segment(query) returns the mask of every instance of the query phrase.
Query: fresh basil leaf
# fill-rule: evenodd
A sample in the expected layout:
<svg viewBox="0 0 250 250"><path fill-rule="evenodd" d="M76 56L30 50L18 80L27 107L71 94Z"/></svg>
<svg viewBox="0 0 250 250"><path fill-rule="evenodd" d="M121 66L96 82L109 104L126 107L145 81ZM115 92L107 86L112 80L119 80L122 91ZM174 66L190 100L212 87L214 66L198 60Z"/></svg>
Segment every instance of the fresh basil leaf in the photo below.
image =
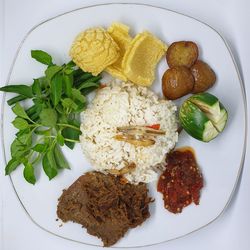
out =
<svg viewBox="0 0 250 250"><path fill-rule="evenodd" d="M22 118L29 119L29 118L22 106L18 103L16 103L16 104L12 109L13 112L18 116Z"/></svg>
<svg viewBox="0 0 250 250"><path fill-rule="evenodd" d="M81 133L82 132L75 129L67 127L62 130L62 134L65 139L77 140L78 142L79 138L79 137ZM70 142L65 140L65 145L66 145L71 149L73 149L75 144L74 142ZM68 123L77 127L80 127L79 123L76 121L72 121L68 122Z"/></svg>
<svg viewBox="0 0 250 250"><path fill-rule="evenodd" d="M27 97L30 98L33 96L31 87L30 86L19 84L21 85L8 85L0 88L0 91L6 92L19 94Z"/></svg>
<svg viewBox="0 0 250 250"><path fill-rule="evenodd" d="M73 77L73 75L71 74L69 75L65 74L67 75L63 75L63 87L65 94L69 97L71 97L72 93Z"/></svg>
<svg viewBox="0 0 250 250"><path fill-rule="evenodd" d="M41 111L40 116L41 124L48 127L54 127L56 125L57 119L57 112L55 110L50 108L46 108Z"/></svg>
<svg viewBox="0 0 250 250"><path fill-rule="evenodd" d="M30 127L27 128L23 130L20 130L15 134L17 138L22 135L24 134L28 134L30 131Z"/></svg>
<svg viewBox="0 0 250 250"><path fill-rule="evenodd" d="M31 98L33 96L31 87L26 85L8 85L3 87L2 88L1 86L0 91L14 93L21 94L19 95L25 96L29 98Z"/></svg>
<svg viewBox="0 0 250 250"><path fill-rule="evenodd" d="M80 113L84 110L85 110L87 105L85 104L87 103L83 103L77 102L78 106L77 110L74 112L79 113Z"/></svg>
<svg viewBox="0 0 250 250"><path fill-rule="evenodd" d="M29 151L26 146L22 143L16 138L12 143L10 148L11 150L11 154L12 158L14 158L18 159L22 156L27 155Z"/></svg>
<svg viewBox="0 0 250 250"><path fill-rule="evenodd" d="M43 99L39 98L34 98L32 99L34 104L37 105L41 105L46 106Z"/></svg>
<svg viewBox="0 0 250 250"><path fill-rule="evenodd" d="M33 151L41 153L45 152L48 146L47 144L36 144L32 149Z"/></svg>
<svg viewBox="0 0 250 250"><path fill-rule="evenodd" d="M34 168L32 164L28 162L24 162L24 166L25 166L23 173L23 175L26 181L32 184L35 184L36 180L36 178L34 172Z"/></svg>
<svg viewBox="0 0 250 250"><path fill-rule="evenodd" d="M97 89L99 86L97 87L92 87L84 89L81 90L81 93L85 96Z"/></svg>
<svg viewBox="0 0 250 250"><path fill-rule="evenodd" d="M85 96L83 96L79 90L74 88L72 90L72 94L73 98L81 102L82 103L86 103L86 99Z"/></svg>
<svg viewBox="0 0 250 250"><path fill-rule="evenodd" d="M67 75L71 75L74 71L74 69L70 68L66 68L64 71L65 74Z"/></svg>
<svg viewBox="0 0 250 250"><path fill-rule="evenodd" d="M8 175L16 169L21 163L22 162L20 162L14 158L12 158L7 164L5 168L5 175Z"/></svg>
<svg viewBox="0 0 250 250"><path fill-rule="evenodd" d="M33 94L39 97L42 95L42 89L41 91L40 81L38 79L34 79L33 85L32 86L32 90Z"/></svg>
<svg viewBox="0 0 250 250"><path fill-rule="evenodd" d="M34 133L38 135L50 136L51 132L50 131L52 130L48 129L45 129L47 130L35 130Z"/></svg>
<svg viewBox="0 0 250 250"><path fill-rule="evenodd" d="M82 72L82 74L77 76L76 78L74 75L74 86L79 87L86 82L95 82L91 80L93 79L95 80L94 76L90 73L88 73Z"/></svg>
<svg viewBox="0 0 250 250"><path fill-rule="evenodd" d="M43 169L46 175L48 176L49 180L53 179L57 174L57 172L56 168L54 168L49 160L48 155L48 153L46 153L43 158L42 163Z"/></svg>
<svg viewBox="0 0 250 250"><path fill-rule="evenodd" d="M76 66L76 65L72 60L70 61L66 64L66 66L71 68Z"/></svg>
<svg viewBox="0 0 250 250"><path fill-rule="evenodd" d="M45 72L45 74L49 81L50 80L55 76L53 75L57 74L62 68L62 67L57 65L53 65L53 66L48 67Z"/></svg>
<svg viewBox="0 0 250 250"><path fill-rule="evenodd" d="M59 103L56 107L56 110L59 114L60 115L64 114L63 106Z"/></svg>
<svg viewBox="0 0 250 250"><path fill-rule="evenodd" d="M61 100L62 92L62 79L63 81L62 75L58 73L59 74L55 74L55 75L51 80L51 99L54 106L56 106L59 102Z"/></svg>
<svg viewBox="0 0 250 250"><path fill-rule="evenodd" d="M62 146L64 145L64 137L60 134L62 133L58 133L56 138L59 145Z"/></svg>
<svg viewBox="0 0 250 250"><path fill-rule="evenodd" d="M85 82L78 87L79 90L86 89L87 88L94 87L98 88L99 86L99 84L95 82L91 82L87 81Z"/></svg>
<svg viewBox="0 0 250 250"><path fill-rule="evenodd" d="M24 119L19 117L16 117L12 123L17 129L23 130L29 127L29 126L28 122Z"/></svg>
<svg viewBox="0 0 250 250"><path fill-rule="evenodd" d="M49 79L48 81L47 77L43 76L45 77L42 77L38 78L42 91L43 90L49 85Z"/></svg>
<svg viewBox="0 0 250 250"><path fill-rule="evenodd" d="M32 142L32 136L31 132L27 132L29 133L24 133L18 136L17 139L19 142L23 144L23 145L28 147L31 146Z"/></svg>
<svg viewBox="0 0 250 250"><path fill-rule="evenodd" d="M70 108L68 109L77 110L77 106L78 107L76 103L71 99L70 98L66 98L62 100L62 104L65 109Z"/></svg>
<svg viewBox="0 0 250 250"><path fill-rule="evenodd" d="M57 145L54 149L54 154L57 165L57 167L65 169L70 169L70 167L67 161L61 151L59 147Z"/></svg>
<svg viewBox="0 0 250 250"><path fill-rule="evenodd" d="M54 149L54 147L52 148L49 150L48 150L46 154L47 154L48 160L50 164L51 167L55 169L57 169L57 167L53 151Z"/></svg>
<svg viewBox="0 0 250 250"><path fill-rule="evenodd" d="M31 53L31 57L38 61L39 62L46 65L51 65L52 63L52 58L48 53L41 50L32 50Z"/></svg>

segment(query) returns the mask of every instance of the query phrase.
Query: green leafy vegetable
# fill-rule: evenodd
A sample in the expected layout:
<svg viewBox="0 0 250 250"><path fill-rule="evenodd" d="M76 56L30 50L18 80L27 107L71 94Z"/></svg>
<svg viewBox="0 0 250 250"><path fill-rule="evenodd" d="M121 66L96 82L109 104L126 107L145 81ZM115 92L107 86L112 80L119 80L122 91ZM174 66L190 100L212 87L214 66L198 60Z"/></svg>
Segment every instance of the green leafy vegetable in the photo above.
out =
<svg viewBox="0 0 250 250"><path fill-rule="evenodd" d="M78 107L76 103L71 99L70 98L66 98L62 100L62 106L66 109L73 110L77 110L77 106Z"/></svg>
<svg viewBox="0 0 250 250"><path fill-rule="evenodd" d="M64 144L64 137L60 134L62 133L58 133L57 136L57 141L60 146L63 146Z"/></svg>
<svg viewBox="0 0 250 250"><path fill-rule="evenodd" d="M7 101L8 105L11 106L16 103L20 101L22 101L28 98L28 97L22 95L18 95L18 96L12 98Z"/></svg>
<svg viewBox="0 0 250 250"><path fill-rule="evenodd" d="M1 91L13 93L16 93L26 97L31 98L33 96L32 89L30 86L22 85L10 85L2 87L1 86L0 91Z"/></svg>
<svg viewBox="0 0 250 250"><path fill-rule="evenodd" d="M68 75L67 74L63 76L63 86L65 94L69 97L71 97L72 92L73 80L73 76L72 74Z"/></svg>
<svg viewBox="0 0 250 250"><path fill-rule="evenodd" d="M12 158L7 164L5 170L5 175L8 175L18 167L21 163L22 162L20 162L14 158Z"/></svg>
<svg viewBox="0 0 250 250"><path fill-rule="evenodd" d="M29 127L29 126L28 122L24 119L19 117L16 117L14 121L11 123L18 129L23 130Z"/></svg>
<svg viewBox="0 0 250 250"><path fill-rule="evenodd" d="M72 91L72 95L74 99L80 101L82 103L86 103L86 99L85 96L82 95L80 91L80 90L73 88Z"/></svg>
<svg viewBox="0 0 250 250"><path fill-rule="evenodd" d="M79 90L80 90L92 87L97 87L100 85L98 83L92 82L85 82L79 86Z"/></svg>
<svg viewBox="0 0 250 250"><path fill-rule="evenodd" d="M49 179L50 180L54 178L57 174L57 172L56 167L55 169L56 163L53 155L53 159L51 155L52 154L51 151L50 153L46 153L43 158L42 163L44 171L48 177Z"/></svg>
<svg viewBox="0 0 250 250"><path fill-rule="evenodd" d="M41 50L32 50L31 53L31 57L35 59L39 62L46 65L51 65L52 63L52 57L47 53Z"/></svg>
<svg viewBox="0 0 250 250"><path fill-rule="evenodd" d="M48 146L49 145L43 144L39 144L39 143L35 145L32 149L33 151L41 153L45 152Z"/></svg>
<svg viewBox="0 0 250 250"><path fill-rule="evenodd" d="M70 169L70 167L67 161L64 156L60 150L58 146L57 145L54 149L54 156L58 167L64 169Z"/></svg>
<svg viewBox="0 0 250 250"><path fill-rule="evenodd" d="M10 85L0 88L0 91L15 93L18 94L7 101L16 115L12 123L18 130L10 148L12 158L10 159L5 168L6 175L11 174L19 165L24 164L23 175L26 181L32 184L36 183L35 168L36 164L42 161L43 170L50 180L57 175L59 170L65 169L69 169L70 167L62 152L60 147L65 145L73 150L75 144L79 141L80 130L79 113L87 106L87 100L86 95L99 87L101 76L94 76L81 70L71 61L66 64L60 65L53 64L52 57L46 52L39 50L31 50L31 57L43 64L47 65L43 76L33 80L33 82L30 86L22 84L20 85ZM24 108L21 102L28 99L29 100ZM30 105L26 105L31 102L34 102Z"/></svg>
<svg viewBox="0 0 250 250"><path fill-rule="evenodd" d="M54 77L55 74L62 70L62 66L54 65L52 66L47 68L45 72L46 77L49 81L50 80Z"/></svg>
<svg viewBox="0 0 250 250"><path fill-rule="evenodd" d="M16 103L16 104L12 109L13 112L18 116L22 118L29 119L28 115L27 114L23 108L19 103Z"/></svg>
<svg viewBox="0 0 250 250"><path fill-rule="evenodd" d="M75 129L80 127L80 124L76 121L69 121L69 124L73 125L71 127L69 126L62 130L62 134L65 139L65 144L71 149L73 149L75 145L75 144L79 139L80 133L81 135L80 129Z"/></svg>
<svg viewBox="0 0 250 250"><path fill-rule="evenodd" d="M57 113L54 109L48 108L45 109L44 108L40 114L40 116L41 124L48 127L54 127L56 125L57 119Z"/></svg>
<svg viewBox="0 0 250 250"><path fill-rule="evenodd" d="M34 168L32 164L28 162L24 162L24 166L25 166L23 173L24 177L26 181L32 184L35 184L36 180L36 178L34 172Z"/></svg>
<svg viewBox="0 0 250 250"><path fill-rule="evenodd" d="M52 78L51 83L51 99L54 106L56 106L59 102L61 98L62 94L62 81L63 79L61 74L54 74L56 75Z"/></svg>
<svg viewBox="0 0 250 250"><path fill-rule="evenodd" d="M32 86L32 90L33 94L38 96L39 98L42 94L42 89L41 88L39 79L34 79L34 82Z"/></svg>

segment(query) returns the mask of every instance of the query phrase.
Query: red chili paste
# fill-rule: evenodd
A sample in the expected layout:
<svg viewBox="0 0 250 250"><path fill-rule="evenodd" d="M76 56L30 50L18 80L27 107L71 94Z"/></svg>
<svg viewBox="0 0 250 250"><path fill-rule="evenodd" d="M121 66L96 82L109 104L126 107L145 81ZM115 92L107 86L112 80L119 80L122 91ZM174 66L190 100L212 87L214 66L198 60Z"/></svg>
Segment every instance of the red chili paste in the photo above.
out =
<svg viewBox="0 0 250 250"><path fill-rule="evenodd" d="M183 148L171 152L167 155L166 160L166 170L162 174L159 179L158 183L157 190L163 194L164 205L166 209L173 213L181 213L183 208L187 206L193 202L197 205L199 204L200 191L203 186L203 179L199 169L197 165L195 157L192 148Z"/></svg>

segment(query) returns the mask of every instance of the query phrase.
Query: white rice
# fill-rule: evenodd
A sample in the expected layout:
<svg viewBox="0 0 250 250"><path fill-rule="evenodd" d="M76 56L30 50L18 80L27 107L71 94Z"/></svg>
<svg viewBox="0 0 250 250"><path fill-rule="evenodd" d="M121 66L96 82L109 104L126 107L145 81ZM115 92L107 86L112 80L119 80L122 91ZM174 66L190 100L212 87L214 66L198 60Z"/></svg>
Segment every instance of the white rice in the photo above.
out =
<svg viewBox="0 0 250 250"><path fill-rule="evenodd" d="M166 153L170 151L175 145L178 139L176 114L177 108L171 101L164 100L160 100L156 94L147 88L128 83L123 83L115 81L108 86L102 89L98 90L94 99L87 109L81 115L82 121L81 128L82 134L80 138L82 149L85 155L92 165L95 170L103 172L109 169L121 169L129 163L135 162L136 166L135 170L125 175L129 182L134 183L144 182L147 183L156 180L157 176L156 170L154 166L163 162L165 158ZM137 147L129 143L115 140L113 137L117 134L116 128L121 126L136 125L151 125L153 124L160 124L160 129L166 131L166 135L157 136L155 139L156 143L152 146L144 147L141 146Z"/></svg>

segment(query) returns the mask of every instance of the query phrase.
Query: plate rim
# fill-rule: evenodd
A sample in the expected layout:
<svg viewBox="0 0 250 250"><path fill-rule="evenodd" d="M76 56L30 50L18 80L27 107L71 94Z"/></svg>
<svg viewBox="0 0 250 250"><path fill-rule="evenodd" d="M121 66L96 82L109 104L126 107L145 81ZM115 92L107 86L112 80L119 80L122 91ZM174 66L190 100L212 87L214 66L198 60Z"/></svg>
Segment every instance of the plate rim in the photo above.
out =
<svg viewBox="0 0 250 250"><path fill-rule="evenodd" d="M31 33L40 26L52 20L65 15L85 9L98 7L102 6L123 5L129 5L142 6L151 8L158 9L174 13L180 16L183 16L196 21L206 26L215 32L221 39L229 53L236 71L237 75L240 85L243 98L244 110L244 120L245 118L244 127L245 125L244 134L244 141L241 158L240 164L232 191L227 202L221 211L214 219L210 221L206 224L192 231L171 239L151 244L141 245L136 246L120 247L112 246L109 248L118 249L126 249L148 247L157 245L165 243L179 239L189 235L206 227L218 219L226 210L231 201L240 182L240 178L244 165L246 153L248 133L247 100L246 96L245 85L243 80L239 69L231 49L227 41L217 30L207 23L189 15L173 10L155 5L151 4L141 3L115 2L109 2L107 3L95 4L77 8L60 14L47 19L35 25L27 32L22 40L19 45L16 51L10 67L5 85L9 85L10 78L15 64L20 51L24 43ZM32 217L27 210L18 194L10 174L9 178L12 187L20 203L26 214L34 224L42 230L46 232L62 239L85 245L94 247L103 248L103 246L83 242L65 237L50 231L37 223ZM5 104L6 94L5 91L2 98L1 113L1 121L0 128L2 151L5 165L7 164L6 155L6 151L4 143L4 135L3 131L4 125L4 110Z"/></svg>

